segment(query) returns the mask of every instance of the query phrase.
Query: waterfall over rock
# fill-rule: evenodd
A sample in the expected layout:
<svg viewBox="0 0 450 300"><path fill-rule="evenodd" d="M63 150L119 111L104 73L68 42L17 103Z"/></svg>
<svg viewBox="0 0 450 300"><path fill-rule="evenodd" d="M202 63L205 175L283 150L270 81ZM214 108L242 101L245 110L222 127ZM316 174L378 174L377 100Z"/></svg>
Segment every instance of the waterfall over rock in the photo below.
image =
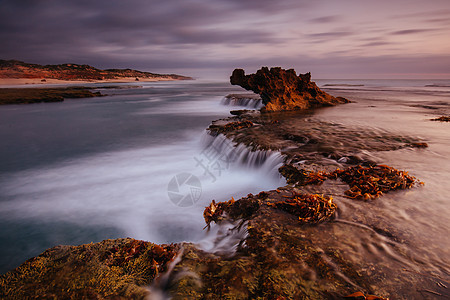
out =
<svg viewBox="0 0 450 300"><path fill-rule="evenodd" d="M203 148L209 152L213 152L215 155L226 159L228 163L237 165L239 167L255 169L261 170L270 176L280 177L278 169L283 164L284 158L279 152L270 150L262 150L252 151L243 144L235 145L232 141L222 134L220 134L214 137L206 133L203 138Z"/></svg>
<svg viewBox="0 0 450 300"><path fill-rule="evenodd" d="M235 106L239 106L244 107L250 109L260 109L264 106L262 100L258 95L254 94L230 94L223 98L222 102L220 102L224 105Z"/></svg>

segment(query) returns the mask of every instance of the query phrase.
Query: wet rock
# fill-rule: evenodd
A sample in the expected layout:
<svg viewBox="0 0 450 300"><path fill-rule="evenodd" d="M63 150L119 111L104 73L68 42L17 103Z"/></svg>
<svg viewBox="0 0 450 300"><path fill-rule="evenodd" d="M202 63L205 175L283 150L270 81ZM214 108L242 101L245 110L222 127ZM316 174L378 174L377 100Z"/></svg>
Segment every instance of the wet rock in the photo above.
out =
<svg viewBox="0 0 450 300"><path fill-rule="evenodd" d="M292 165L286 164L279 168L279 171L282 176L286 178L288 184L292 184L301 185L316 184L320 184L327 179L327 174L323 172L314 172L302 169L299 169Z"/></svg>
<svg viewBox="0 0 450 300"><path fill-rule="evenodd" d="M355 256L359 251L353 252L355 232L366 231L367 227L349 227L349 224L332 219L337 207L332 198L374 198L388 191L412 187L418 181L405 173L383 165L367 168L360 166L323 171L320 163L331 158L347 164L364 160L349 152L367 149L378 151L399 149L414 142L410 139L353 129L338 125L299 117L306 112L251 113L247 111L225 120L219 120L209 127L211 133L220 132L236 142L271 149L292 149L283 153L287 162L301 164L302 168L287 164L278 170L293 185L225 202L212 202L205 210L203 216L207 227L225 224L235 224L225 235L232 235L234 230L242 230L246 233L233 248L233 253L228 255L207 252L190 243L160 246L147 242L130 239L122 239L75 247L64 246L51 249L4 276L0 276L0 298L105 298L116 299L149 297L148 286L164 277L168 280L158 286L164 294L175 299L339 299L354 292L356 288L368 293L383 295L401 290L410 299L417 299L417 292L409 286L418 286L420 280L402 272L393 273L380 258L372 260L364 255ZM308 159L321 169L308 170L304 163ZM310 83L310 74L299 75L300 80ZM237 73L235 80L246 80L244 71ZM383 229L373 229L387 237ZM356 219L364 214L355 214Z"/></svg>
<svg viewBox="0 0 450 300"><path fill-rule="evenodd" d="M346 154L339 152L332 152L330 153L323 153L324 156L331 159L336 160L338 163L350 165L354 165L373 166L377 163L373 161L358 154Z"/></svg>
<svg viewBox="0 0 450 300"><path fill-rule="evenodd" d="M351 167L342 170L338 169L332 172L320 171L311 171L297 168L296 166L286 164L279 168L280 174L285 177L288 183L300 186L315 184L321 184L328 179L340 179L349 185L350 189L345 192L346 197L353 199L374 199L388 192L401 189L407 189L417 185L424 184L416 178L404 171L400 171L394 168L384 165L377 165L365 167L358 165Z"/></svg>
<svg viewBox="0 0 450 300"><path fill-rule="evenodd" d="M170 262L174 259L178 249L175 245L159 245L144 241L128 238L126 239L106 240L99 243L76 246L57 246L47 250L40 255L28 260L16 269L0 276L0 299L7 299L134 299L143 299L149 296L149 291L146 287L161 273L166 271Z"/></svg>
<svg viewBox="0 0 450 300"><path fill-rule="evenodd" d="M442 116L434 119L430 119L433 121L448 122L450 122L450 117L446 116Z"/></svg>
<svg viewBox="0 0 450 300"><path fill-rule="evenodd" d="M318 107L338 105L340 103L349 103L347 99L340 97L334 97L319 89L315 83L311 81L311 73L297 75L294 69L285 70L279 67L271 68L263 67L254 74L246 75L244 70L235 68L230 79L231 84L241 86L247 90L251 90L260 95L265 105L265 111L302 110Z"/></svg>
<svg viewBox="0 0 450 300"><path fill-rule="evenodd" d="M336 207L330 196L296 194L290 189L281 189L248 196L236 201L232 200L225 202L213 203L205 209L205 215L209 216L212 211L216 214L214 223L244 220L247 228L247 234L243 242L238 245L234 255L225 259L219 256L203 252L189 245L185 245L185 250L180 263L175 266L173 280L170 284L168 293L175 299L336 299L353 292L353 287L345 280L350 280L365 290L370 289L366 275L355 272L353 263L342 258L340 253L328 246L335 238L326 234L324 245L317 245L312 241L309 231L311 224L331 220ZM329 258L336 262L340 272L346 276L340 276L329 262ZM204 218L207 223L212 219ZM199 285L197 278L202 278ZM236 228L242 227L239 222Z"/></svg>
<svg viewBox="0 0 450 300"><path fill-rule="evenodd" d="M25 88L27 89L19 88L4 88L0 89L0 105L5 104L24 104L44 102L59 102L64 101L65 98L82 98L99 97L103 95L99 92L92 92L92 88L86 87L68 87L64 88Z"/></svg>
<svg viewBox="0 0 450 300"><path fill-rule="evenodd" d="M413 142L415 143L411 143L410 146L414 148L427 148L428 146L428 144L424 142Z"/></svg>
<svg viewBox="0 0 450 300"><path fill-rule="evenodd" d="M390 275L396 279L389 282L385 280L386 271L381 263L369 274L363 271L369 268L371 264L345 254L341 247L346 245L332 219L337 206L329 195L298 193L293 188L280 188L275 190L248 196L236 201L232 199L226 202L213 202L205 210L205 223L224 223L235 222L236 226L226 234L231 236L235 230L245 230L246 234L233 254L225 256L207 252L190 243L174 245L157 245L147 242L131 239L108 240L100 243L77 246L59 246L48 250L36 258L31 259L15 270L0 276L0 298L11 299L46 298L57 299L142 299L151 297L156 291L174 299L339 299L354 292L356 288L371 293L386 295L385 287L390 284L390 290L397 290L404 281L416 286L419 280L406 276L404 272ZM341 234L349 234L361 228L345 227L348 231Z"/></svg>
<svg viewBox="0 0 450 300"><path fill-rule="evenodd" d="M273 203L268 203L269 206L283 210L298 217L299 223L302 224L313 224L322 222L332 217L337 207L331 196L329 197L316 194L294 194L293 196L284 200Z"/></svg>
<svg viewBox="0 0 450 300"><path fill-rule="evenodd" d="M208 128L211 132L216 133L224 133L237 130L244 128L248 128L253 126L254 125L251 121L245 120L243 121L238 121L226 123L226 124L222 126L220 125L212 125Z"/></svg>
<svg viewBox="0 0 450 300"><path fill-rule="evenodd" d="M310 140L311 139L306 136L297 135L293 134L288 133L284 134L282 136L284 139L305 144L309 142Z"/></svg>
<svg viewBox="0 0 450 300"><path fill-rule="evenodd" d="M230 94L225 97L222 101L222 105L241 106L256 109L261 107L262 103L260 96L253 93L254 94Z"/></svg>
<svg viewBox="0 0 450 300"><path fill-rule="evenodd" d="M239 116L247 113L251 111L249 110L243 109L245 110L234 110L230 111L230 114L235 116Z"/></svg>

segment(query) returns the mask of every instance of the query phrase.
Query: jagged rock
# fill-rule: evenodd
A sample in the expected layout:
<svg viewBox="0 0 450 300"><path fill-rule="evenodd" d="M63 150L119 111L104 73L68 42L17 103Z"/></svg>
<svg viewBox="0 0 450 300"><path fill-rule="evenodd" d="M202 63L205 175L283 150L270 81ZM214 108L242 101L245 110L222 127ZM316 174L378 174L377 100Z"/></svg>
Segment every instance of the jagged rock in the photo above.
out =
<svg viewBox="0 0 450 300"><path fill-rule="evenodd" d="M235 69L230 78L231 84L240 86L248 90L254 91L260 95L265 105L265 110L270 111L295 110L302 110L311 108L336 105L340 103L348 103L349 101L342 97L334 97L319 89L315 83L311 81L311 73L297 75L294 69L285 70L279 67L269 68L263 67L254 74L246 75L244 69Z"/></svg>

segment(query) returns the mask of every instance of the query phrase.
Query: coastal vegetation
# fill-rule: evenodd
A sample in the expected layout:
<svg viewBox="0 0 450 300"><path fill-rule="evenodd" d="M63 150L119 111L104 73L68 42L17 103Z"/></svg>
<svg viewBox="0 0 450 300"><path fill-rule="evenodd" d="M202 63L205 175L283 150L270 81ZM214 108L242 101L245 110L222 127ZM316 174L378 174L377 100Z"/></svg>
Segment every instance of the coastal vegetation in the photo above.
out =
<svg viewBox="0 0 450 300"><path fill-rule="evenodd" d="M9 79L13 78L20 79L24 78L29 79L39 79L43 80L52 79L70 81L95 81L114 80L131 78L134 80L188 80L193 79L190 77L174 74L158 74L130 69L108 69L104 70L93 67L89 65L82 65L69 63L56 65L43 65L26 63L21 61L13 60L0 60L0 79Z"/></svg>

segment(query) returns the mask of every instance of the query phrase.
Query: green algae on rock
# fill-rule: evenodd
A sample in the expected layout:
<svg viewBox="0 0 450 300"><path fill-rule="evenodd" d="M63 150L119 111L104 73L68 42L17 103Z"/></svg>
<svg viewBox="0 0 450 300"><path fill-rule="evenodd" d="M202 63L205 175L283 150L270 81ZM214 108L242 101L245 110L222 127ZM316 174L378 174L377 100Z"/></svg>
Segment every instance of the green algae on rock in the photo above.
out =
<svg viewBox="0 0 450 300"><path fill-rule="evenodd" d="M14 270L0 276L0 299L26 299L30 298L53 299L79 299L83 298L96 299L112 298L117 299L144 299L149 293L147 286L161 273L167 270L168 265L176 255L177 247L173 245L158 245L151 243L129 238L125 239L107 240L99 243L76 246L57 246L47 250L40 255L30 259Z"/></svg>

